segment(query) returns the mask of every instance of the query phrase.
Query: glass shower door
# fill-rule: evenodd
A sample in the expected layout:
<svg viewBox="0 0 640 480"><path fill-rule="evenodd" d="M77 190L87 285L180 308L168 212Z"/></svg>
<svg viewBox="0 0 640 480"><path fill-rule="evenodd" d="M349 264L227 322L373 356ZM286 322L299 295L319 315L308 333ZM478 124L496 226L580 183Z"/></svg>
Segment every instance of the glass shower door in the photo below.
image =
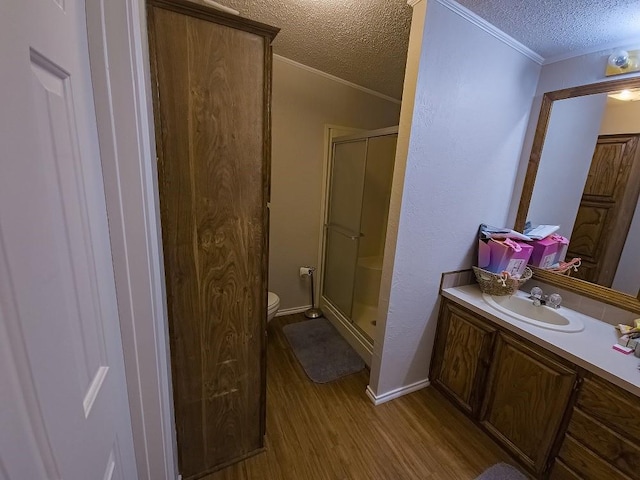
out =
<svg viewBox="0 0 640 480"><path fill-rule="evenodd" d="M360 228L367 149L367 143L365 139L334 144L327 221L325 225L325 244L323 296L344 315L350 320L352 315L354 287L360 237Z"/></svg>

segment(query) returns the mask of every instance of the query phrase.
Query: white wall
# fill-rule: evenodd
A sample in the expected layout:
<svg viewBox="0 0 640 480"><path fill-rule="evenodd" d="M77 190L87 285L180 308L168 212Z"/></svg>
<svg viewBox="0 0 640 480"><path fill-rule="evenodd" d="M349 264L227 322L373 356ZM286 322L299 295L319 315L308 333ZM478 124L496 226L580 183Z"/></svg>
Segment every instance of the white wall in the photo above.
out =
<svg viewBox="0 0 640 480"><path fill-rule="evenodd" d="M400 106L398 102L393 102L333 79L325 75L276 56L273 71L272 129L272 170L271 185L269 289L280 296L282 310L310 305L308 278L299 278L299 267L305 265L317 266L321 223L322 182L324 147L324 126L328 124L364 129L373 129L398 125Z"/></svg>
<svg viewBox="0 0 640 480"><path fill-rule="evenodd" d="M535 184L527 218L535 225L540 224L560 225L559 234L569 238L572 232L599 133L606 102L606 94L567 99L554 102L538 171L538 179Z"/></svg>
<svg viewBox="0 0 640 480"><path fill-rule="evenodd" d="M382 349L386 332L386 326L393 275L396 246L402 203L402 198L416 94L426 15L427 0L418 0L410 3L413 8L403 90L403 99L400 117L388 218L384 250L381 280L378 302L378 315L373 348L371 367L370 384L367 389L368 395L375 395L374 389L377 385L382 359ZM372 401L377 402L377 398L373 397Z"/></svg>
<svg viewBox="0 0 640 480"><path fill-rule="evenodd" d="M478 224L484 221L498 225L505 224L519 157L540 67L531 59L437 1L430 1L427 6L414 109L388 308L384 333L379 334L373 361L370 385L373 394L379 397L427 378L437 318L439 280L442 272L470 267L474 261Z"/></svg>
<svg viewBox="0 0 640 480"><path fill-rule="evenodd" d="M640 202L639 201L632 221L611 288L630 294L637 295L640 286ZM603 119L600 134L640 133L640 102L621 102L617 104L608 104Z"/></svg>

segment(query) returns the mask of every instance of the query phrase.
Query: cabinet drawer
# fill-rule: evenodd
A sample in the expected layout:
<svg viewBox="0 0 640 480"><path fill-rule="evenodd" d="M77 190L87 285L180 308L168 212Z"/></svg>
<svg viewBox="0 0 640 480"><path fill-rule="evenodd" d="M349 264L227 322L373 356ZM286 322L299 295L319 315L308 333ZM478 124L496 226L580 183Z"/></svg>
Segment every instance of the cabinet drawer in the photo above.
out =
<svg viewBox="0 0 640 480"><path fill-rule="evenodd" d="M581 480L581 478L561 461L560 460L556 460L551 473L549 480Z"/></svg>
<svg viewBox="0 0 640 480"><path fill-rule="evenodd" d="M640 399L629 393L603 380L596 378L586 378L577 402L578 407L593 418L619 434L640 444Z"/></svg>
<svg viewBox="0 0 640 480"><path fill-rule="evenodd" d="M587 414L576 408L573 413L568 429L569 434L574 438L579 439L581 443L620 470L630 476L640 475L640 448L635 445L627 439L610 429L600 423Z"/></svg>
<svg viewBox="0 0 640 480"><path fill-rule="evenodd" d="M579 477L585 480L611 480L615 479L626 480L630 480L631 478L605 461L593 452L574 439L571 435L567 434L564 439L562 447L558 456L567 467L576 473Z"/></svg>

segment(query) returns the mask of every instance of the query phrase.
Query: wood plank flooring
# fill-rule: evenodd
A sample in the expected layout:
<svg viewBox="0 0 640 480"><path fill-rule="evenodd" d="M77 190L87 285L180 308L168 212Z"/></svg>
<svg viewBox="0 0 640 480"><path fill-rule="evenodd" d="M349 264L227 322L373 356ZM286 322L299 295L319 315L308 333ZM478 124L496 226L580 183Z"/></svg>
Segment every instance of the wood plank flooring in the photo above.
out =
<svg viewBox="0 0 640 480"><path fill-rule="evenodd" d="M308 379L295 357L282 331L284 324L305 320L302 314L276 318L269 324L267 391L267 451L206 477L205 480L428 480L471 480L491 465L502 461L513 464L512 459L432 388L427 388L379 406L375 407L365 395L369 374L367 370L324 385L315 384Z"/></svg>

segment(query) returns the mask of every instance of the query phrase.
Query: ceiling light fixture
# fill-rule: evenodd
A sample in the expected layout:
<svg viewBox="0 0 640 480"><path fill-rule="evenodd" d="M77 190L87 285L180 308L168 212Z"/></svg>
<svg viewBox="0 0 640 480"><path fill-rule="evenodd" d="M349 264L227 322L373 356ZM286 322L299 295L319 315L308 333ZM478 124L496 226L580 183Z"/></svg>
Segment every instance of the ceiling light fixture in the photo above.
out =
<svg viewBox="0 0 640 480"><path fill-rule="evenodd" d="M609 94L608 96L617 100L624 101L640 101L640 89L633 89L631 90L624 90L614 93Z"/></svg>
<svg viewBox="0 0 640 480"><path fill-rule="evenodd" d="M608 57L607 65L605 75L608 76L618 75L640 71L640 50L635 50L629 51L620 49L616 51Z"/></svg>

